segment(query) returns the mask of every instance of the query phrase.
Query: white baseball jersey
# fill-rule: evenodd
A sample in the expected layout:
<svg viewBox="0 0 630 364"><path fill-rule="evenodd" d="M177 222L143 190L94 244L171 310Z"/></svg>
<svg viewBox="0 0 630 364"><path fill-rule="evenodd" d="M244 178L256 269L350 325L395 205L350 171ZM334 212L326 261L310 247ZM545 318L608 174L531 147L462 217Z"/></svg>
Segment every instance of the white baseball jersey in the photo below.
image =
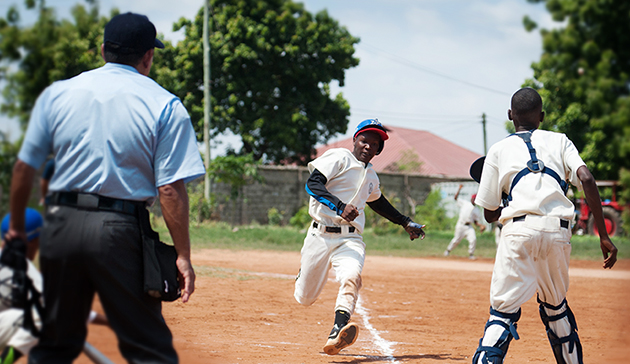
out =
<svg viewBox="0 0 630 364"><path fill-rule="evenodd" d="M470 225L476 222L480 221L480 214L478 209L471 203L469 199L460 197L456 201L459 208L460 208L460 212L457 224L466 225Z"/></svg>
<svg viewBox="0 0 630 364"><path fill-rule="evenodd" d="M460 214L455 229L455 233L447 248L448 253L458 246L462 239L466 238L469 242L469 246L468 251L469 255L473 255L476 248L476 235L472 223L480 221L480 215L479 211L470 201L470 199L459 196L456 201L458 206L460 207Z"/></svg>
<svg viewBox="0 0 630 364"><path fill-rule="evenodd" d="M321 156L308 163L309 173L315 169L319 170L327 179L326 187L329 192L337 197L346 204L351 204L357 207L359 215L351 224L362 234L365 223L365 215L364 210L367 202L374 201L381 197L380 183L377 175L369 162L367 166L355 158L350 150L343 148L335 148L327 151ZM309 202L309 213L314 220L326 226L337 226L348 223L326 205L310 197Z"/></svg>
<svg viewBox="0 0 630 364"><path fill-rule="evenodd" d="M561 189L557 181L552 177L543 173L529 173L520 180L512 191L512 200L507 207L503 208L499 221L504 225L512 218L528 214L532 215L551 216L572 220L574 213L574 206ZM508 193L513 179L527 164L530 159L528 148L523 140L516 136L511 136L495 144L491 147L485 160L478 193L474 203L494 212L500 205L502 192ZM536 130L531 137L531 144L535 148L538 159L543 161L544 165L557 173L561 179L565 179L581 190L581 184L577 176L578 168L585 165L573 143L564 134L541 130Z"/></svg>

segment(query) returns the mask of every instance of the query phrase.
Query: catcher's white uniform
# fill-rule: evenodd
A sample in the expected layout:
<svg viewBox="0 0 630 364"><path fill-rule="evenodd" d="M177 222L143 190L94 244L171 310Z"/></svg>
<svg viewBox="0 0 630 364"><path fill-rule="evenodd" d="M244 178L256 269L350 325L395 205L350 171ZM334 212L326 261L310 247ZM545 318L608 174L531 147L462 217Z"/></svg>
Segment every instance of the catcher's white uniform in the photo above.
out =
<svg viewBox="0 0 630 364"><path fill-rule="evenodd" d="M24 309L12 308L8 308L0 311L0 353L8 346L11 346L18 350L25 355L38 343L38 339L27 330L22 327L24 313ZM32 280L34 288L41 292L42 290L42 278L41 274L31 262L27 260L28 267L27 272L28 277ZM38 329L41 328L41 321L36 309L33 309L33 320Z"/></svg>
<svg viewBox="0 0 630 364"><path fill-rule="evenodd" d="M341 284L337 298L335 311L340 310L353 313L361 286L361 274L365 257L365 246L361 234L364 228L366 203L377 200L381 195L378 177L371 164L366 165L356 159L352 152L344 148L329 149L323 155L309 163L308 168L311 173L317 168L328 180L326 189L345 203L355 205L360 213L352 223L347 222L327 206L311 197L309 203L309 213L315 222L309 227L301 253L301 269L295 284L294 298L301 304L310 305L317 299L327 280L328 271L332 267L335 272L337 281ZM339 233L325 231L331 227L340 229Z"/></svg>
<svg viewBox="0 0 630 364"><path fill-rule="evenodd" d="M549 337L553 347L552 335L559 339L554 350L560 350L567 363L577 363L579 341L574 328L575 321L565 299L569 284L568 268L571 248L570 241L571 234L570 223L574 214L574 207L554 178L544 173L529 173L520 179L512 191L512 199L502 211L499 220L503 225L500 244L498 245L491 285L490 296L492 314L480 347L499 347L506 334L505 327L490 322L501 321L508 325L513 325L520 315L520 307L537 292L541 306L541 316L551 333ZM503 192L508 193L513 179L527 164L531 159L526 143L519 136L511 136L491 146L486 158L475 203L491 211L499 209ZM543 161L545 166L556 172L561 180L565 180L582 189L576 172L584 163L572 142L563 134L536 129L531 135L531 143L539 160Z"/></svg>

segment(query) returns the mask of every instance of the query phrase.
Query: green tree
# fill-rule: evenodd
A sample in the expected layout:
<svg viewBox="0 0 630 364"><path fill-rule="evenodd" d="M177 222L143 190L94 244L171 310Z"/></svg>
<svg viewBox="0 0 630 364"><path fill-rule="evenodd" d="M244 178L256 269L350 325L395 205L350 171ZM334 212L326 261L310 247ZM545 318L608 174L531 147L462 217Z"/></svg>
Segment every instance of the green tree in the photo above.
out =
<svg viewBox="0 0 630 364"><path fill-rule="evenodd" d="M8 212L9 200L9 195L11 179L13 167L17 159L17 155L21 144L21 140L16 141L15 143L11 143L4 134L0 132L0 217L4 216L5 213Z"/></svg>
<svg viewBox="0 0 630 364"><path fill-rule="evenodd" d="M100 54L100 45L102 41L103 28L108 19L99 17L97 3L93 0L85 0L89 7L78 4L72 10L72 20L57 20L54 9L45 6L45 1L26 0L27 8L39 13L37 21L31 27L23 27L20 23L20 14L14 6L10 8L5 18L0 18L0 80L7 82L3 90L4 103L0 106L0 111L11 117L17 117L24 127L27 122L32 108L41 91L54 81L66 79L103 64Z"/></svg>
<svg viewBox="0 0 630 364"><path fill-rule="evenodd" d="M102 66L104 62L101 56L101 45L103 41L103 30L109 19L121 12L116 8L112 9L109 17L99 15L98 0L84 0L87 6L79 3L72 8L71 13L72 19L57 19L54 9L45 5L45 1L25 0L27 9L38 12L38 18L32 26L26 27L21 24L21 17L16 7L10 7L5 18L0 18L0 80L7 82L2 92L4 102L0 107L0 112L19 119L24 128L27 123L33 106L40 93L53 82L73 77L83 72ZM159 50L155 58L161 66L153 68L149 76L157 80L172 80L177 72L165 67L173 64L175 51L170 42L165 41L165 50Z"/></svg>
<svg viewBox="0 0 630 364"><path fill-rule="evenodd" d="M544 128L565 133L575 144L589 168L598 179L618 179L621 168L630 168L630 67L630 3L626 0L527 0L533 3L545 2L548 10L555 21L564 22L562 27L549 30L542 28L543 53L539 61L532 64L534 78L526 81L524 85L538 88L543 98L546 115ZM523 25L529 30L535 29L537 24L526 16Z"/></svg>
<svg viewBox="0 0 630 364"><path fill-rule="evenodd" d="M620 181L624 189L620 193L618 197L620 197L621 201L625 203L630 204L630 170L622 169L620 172ZM625 209L622 214L623 222L624 223L623 228L627 235L630 230L630 209Z"/></svg>
<svg viewBox="0 0 630 364"><path fill-rule="evenodd" d="M226 184L230 186L230 190L229 199L232 203L235 211L236 202L243 186L253 182L262 182L263 178L258 172L259 161L254 160L252 153L238 156L229 154L225 156L221 156L217 157L210 162L207 171L212 183L217 182ZM232 219L232 225L234 225L234 213Z"/></svg>
<svg viewBox="0 0 630 364"><path fill-rule="evenodd" d="M332 98L329 84L335 80L343 87L345 70L358 65L358 59L353 57L355 44L360 41L323 11L313 15L306 11L303 5L289 0L213 0L210 27L212 107L212 131L214 135L229 131L241 137L243 146L239 154L253 153L254 158L280 163L295 161L303 165L312 157L315 145L347 130L349 106L341 94ZM174 26L175 30L185 28L185 39L177 44L177 53L168 66L177 72L177 76L163 79L167 87L180 97L189 111L199 137L202 131L203 119L203 51L202 46L203 8L193 20L182 19Z"/></svg>
<svg viewBox="0 0 630 364"><path fill-rule="evenodd" d="M457 216L448 219L446 210L443 206L441 191L442 190L436 189L430 192L423 204L416 207L416 213L414 217L414 221L425 225L433 231L446 231L452 229L457 218Z"/></svg>

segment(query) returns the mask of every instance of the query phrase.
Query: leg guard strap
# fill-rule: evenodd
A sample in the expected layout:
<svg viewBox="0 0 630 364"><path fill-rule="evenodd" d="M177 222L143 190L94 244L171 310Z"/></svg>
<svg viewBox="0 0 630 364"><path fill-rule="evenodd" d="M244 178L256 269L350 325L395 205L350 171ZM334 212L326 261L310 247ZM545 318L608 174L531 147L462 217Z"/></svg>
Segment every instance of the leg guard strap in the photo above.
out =
<svg viewBox="0 0 630 364"><path fill-rule="evenodd" d="M494 310L491 306L490 310L490 314L496 316L510 320L510 323L508 327L505 327L508 325L501 321L492 321L487 323L486 327L493 322L499 323L506 328L511 333L515 340L519 340L520 338L516 330L517 327L516 322L520 319L521 313L521 308L515 313L510 314Z"/></svg>
<svg viewBox="0 0 630 364"><path fill-rule="evenodd" d="M577 334L574 330L571 334L562 338L558 338L554 333L554 338L549 337L550 342L552 346L558 345L559 346L565 343L569 342L569 353L573 353L573 351L576 345L576 341L579 345L579 338Z"/></svg>
<svg viewBox="0 0 630 364"><path fill-rule="evenodd" d="M487 353L483 358L482 364L502 364L505 354L500 348L488 346L482 346L481 343L482 339L480 339L480 343L477 349L473 358L473 364L479 364L478 361L482 353Z"/></svg>
<svg viewBox="0 0 630 364"><path fill-rule="evenodd" d="M565 298L557 307L542 301L537 297L541 319L545 326L549 340L556 360L558 364L566 364L567 362L563 356L562 349L562 345L565 343L569 343L569 354L572 354L576 348L577 350L578 364L583 364L582 355L582 348L577 331L578 330L575 318ZM562 319L566 317L570 325L571 331L569 335L560 338L552 329L550 326L550 322L554 322ZM548 316L544 308L557 311L564 308L566 307L564 311L559 314Z"/></svg>
<svg viewBox="0 0 630 364"><path fill-rule="evenodd" d="M559 320L565 317L568 317L569 322L573 330L578 331L577 323L574 315L568 305L566 298L562 301L560 305L556 306L543 302L537 296L537 302L541 305L540 309L543 310L542 306L543 307L553 310L559 311L566 304L566 310L559 314L555 315L549 316L545 313L546 319L547 317L547 322L543 321L547 327L549 322L551 322Z"/></svg>

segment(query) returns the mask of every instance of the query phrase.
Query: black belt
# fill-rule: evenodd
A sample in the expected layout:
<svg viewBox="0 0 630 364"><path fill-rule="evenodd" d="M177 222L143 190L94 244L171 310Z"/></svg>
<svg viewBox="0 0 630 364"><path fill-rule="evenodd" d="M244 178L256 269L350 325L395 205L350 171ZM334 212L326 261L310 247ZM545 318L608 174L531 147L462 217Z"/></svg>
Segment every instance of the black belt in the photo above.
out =
<svg viewBox="0 0 630 364"><path fill-rule="evenodd" d="M137 216L138 207L139 208L144 206L144 202L110 198L93 194L73 192L54 192L46 198L46 205L59 205L82 208L95 210L99 210L124 213L125 214Z"/></svg>
<svg viewBox="0 0 630 364"><path fill-rule="evenodd" d="M563 228L568 229L569 225L569 221L564 219L560 219L560 224L561 228ZM526 216L527 215L521 215L523 216L519 216L512 219L513 222L524 221Z"/></svg>
<svg viewBox="0 0 630 364"><path fill-rule="evenodd" d="M336 227L326 226L325 229L326 232L331 233L340 233L342 232L342 228L340 227ZM355 227L351 226L347 229L349 233L353 233L355 231ZM318 223L314 221L313 223L313 227L316 228L318 228L319 224Z"/></svg>

